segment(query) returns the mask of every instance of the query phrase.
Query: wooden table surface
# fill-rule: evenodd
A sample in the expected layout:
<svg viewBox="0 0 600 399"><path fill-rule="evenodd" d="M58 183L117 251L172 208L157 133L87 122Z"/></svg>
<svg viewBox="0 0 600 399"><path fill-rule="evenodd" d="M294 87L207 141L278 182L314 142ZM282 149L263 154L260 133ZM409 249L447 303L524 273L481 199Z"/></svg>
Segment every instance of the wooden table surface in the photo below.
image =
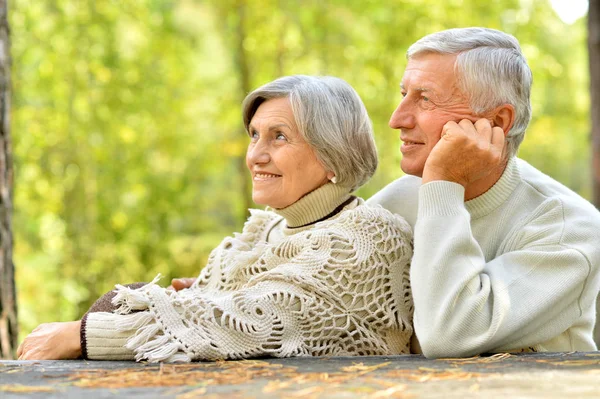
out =
<svg viewBox="0 0 600 399"><path fill-rule="evenodd" d="M428 360L419 355L396 356L264 359L240 361L206 362L187 364L152 364L112 361L0 361L0 398L137 398L169 398L182 399L197 398L460 398L600 398L600 352L575 353L501 354L463 359L448 359Z"/></svg>

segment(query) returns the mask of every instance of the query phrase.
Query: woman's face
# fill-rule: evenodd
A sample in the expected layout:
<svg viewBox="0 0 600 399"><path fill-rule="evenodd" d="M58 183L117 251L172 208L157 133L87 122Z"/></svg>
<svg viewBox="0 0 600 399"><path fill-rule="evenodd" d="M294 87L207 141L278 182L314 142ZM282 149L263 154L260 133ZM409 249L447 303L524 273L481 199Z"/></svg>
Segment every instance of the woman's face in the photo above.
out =
<svg viewBox="0 0 600 399"><path fill-rule="evenodd" d="M297 128L291 106L288 98L279 98L266 101L259 106L249 125L250 143L247 150L246 163L251 173L253 185L253 201L258 204L265 205L278 209L284 208L294 203L303 196L328 182L328 174L323 166L318 160L314 151L304 139Z"/></svg>

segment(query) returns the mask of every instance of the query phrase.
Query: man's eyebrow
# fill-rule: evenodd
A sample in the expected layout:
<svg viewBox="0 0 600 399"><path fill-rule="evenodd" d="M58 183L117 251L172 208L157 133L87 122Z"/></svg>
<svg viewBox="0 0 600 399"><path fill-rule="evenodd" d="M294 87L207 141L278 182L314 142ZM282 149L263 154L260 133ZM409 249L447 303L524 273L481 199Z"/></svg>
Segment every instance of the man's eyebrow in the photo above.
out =
<svg viewBox="0 0 600 399"><path fill-rule="evenodd" d="M415 91L422 92L428 92L432 91L432 89L425 87L417 87L412 89ZM404 86L401 82L400 87L402 90L406 90L405 86Z"/></svg>

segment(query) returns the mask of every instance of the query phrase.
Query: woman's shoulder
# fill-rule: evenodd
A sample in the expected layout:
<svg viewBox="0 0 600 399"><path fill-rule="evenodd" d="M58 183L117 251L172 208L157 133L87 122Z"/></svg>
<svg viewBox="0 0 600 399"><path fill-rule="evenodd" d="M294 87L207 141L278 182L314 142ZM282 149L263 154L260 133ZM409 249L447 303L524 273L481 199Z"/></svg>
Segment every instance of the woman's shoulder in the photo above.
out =
<svg viewBox="0 0 600 399"><path fill-rule="evenodd" d="M278 215L272 211L267 208L266 210L258 209L249 209L250 215L245 224L245 226L249 224L263 224L263 223L267 224L282 219L282 216Z"/></svg>
<svg viewBox="0 0 600 399"><path fill-rule="evenodd" d="M351 220L360 225L363 224L376 223L391 224L403 229L411 230L410 226L402 216L391 212L380 205L374 205L368 204L361 200L358 206L352 209L346 211L339 217L344 217Z"/></svg>
<svg viewBox="0 0 600 399"><path fill-rule="evenodd" d="M281 221L282 217L269 210L249 209L250 215L246 221L241 232L242 233L234 233L232 237L226 237L223 242L226 247L231 247L234 241L245 243L251 245L255 245L259 242L266 242L269 231Z"/></svg>
<svg viewBox="0 0 600 399"><path fill-rule="evenodd" d="M324 229L333 228L338 229L340 228L349 230L362 232L367 231L386 231L391 234L399 234L412 237L412 229L405 219L398 215L392 213L379 205L366 205L363 200L359 198L359 201L356 207L342 211L337 218L328 220L324 223L320 223L315 227Z"/></svg>

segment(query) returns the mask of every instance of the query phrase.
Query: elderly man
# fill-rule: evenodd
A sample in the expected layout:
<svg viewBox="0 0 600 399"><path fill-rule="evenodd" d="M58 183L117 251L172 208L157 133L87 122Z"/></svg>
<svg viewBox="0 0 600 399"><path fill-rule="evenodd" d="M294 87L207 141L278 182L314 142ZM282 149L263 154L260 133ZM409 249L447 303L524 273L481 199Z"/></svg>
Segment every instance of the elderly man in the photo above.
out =
<svg viewBox="0 0 600 399"><path fill-rule="evenodd" d="M443 30L422 38L408 49L408 63L400 86L403 98L388 123L400 132L402 158L401 168L408 175L393 182L369 200L405 217L414 228L414 254L411 266L411 281L415 307L414 327L424 355L428 357L469 356L485 352L524 351L596 351L593 335L596 297L600 287L600 214L592 205L572 191L515 156L530 119L531 73L516 38L499 31L480 28Z"/></svg>

